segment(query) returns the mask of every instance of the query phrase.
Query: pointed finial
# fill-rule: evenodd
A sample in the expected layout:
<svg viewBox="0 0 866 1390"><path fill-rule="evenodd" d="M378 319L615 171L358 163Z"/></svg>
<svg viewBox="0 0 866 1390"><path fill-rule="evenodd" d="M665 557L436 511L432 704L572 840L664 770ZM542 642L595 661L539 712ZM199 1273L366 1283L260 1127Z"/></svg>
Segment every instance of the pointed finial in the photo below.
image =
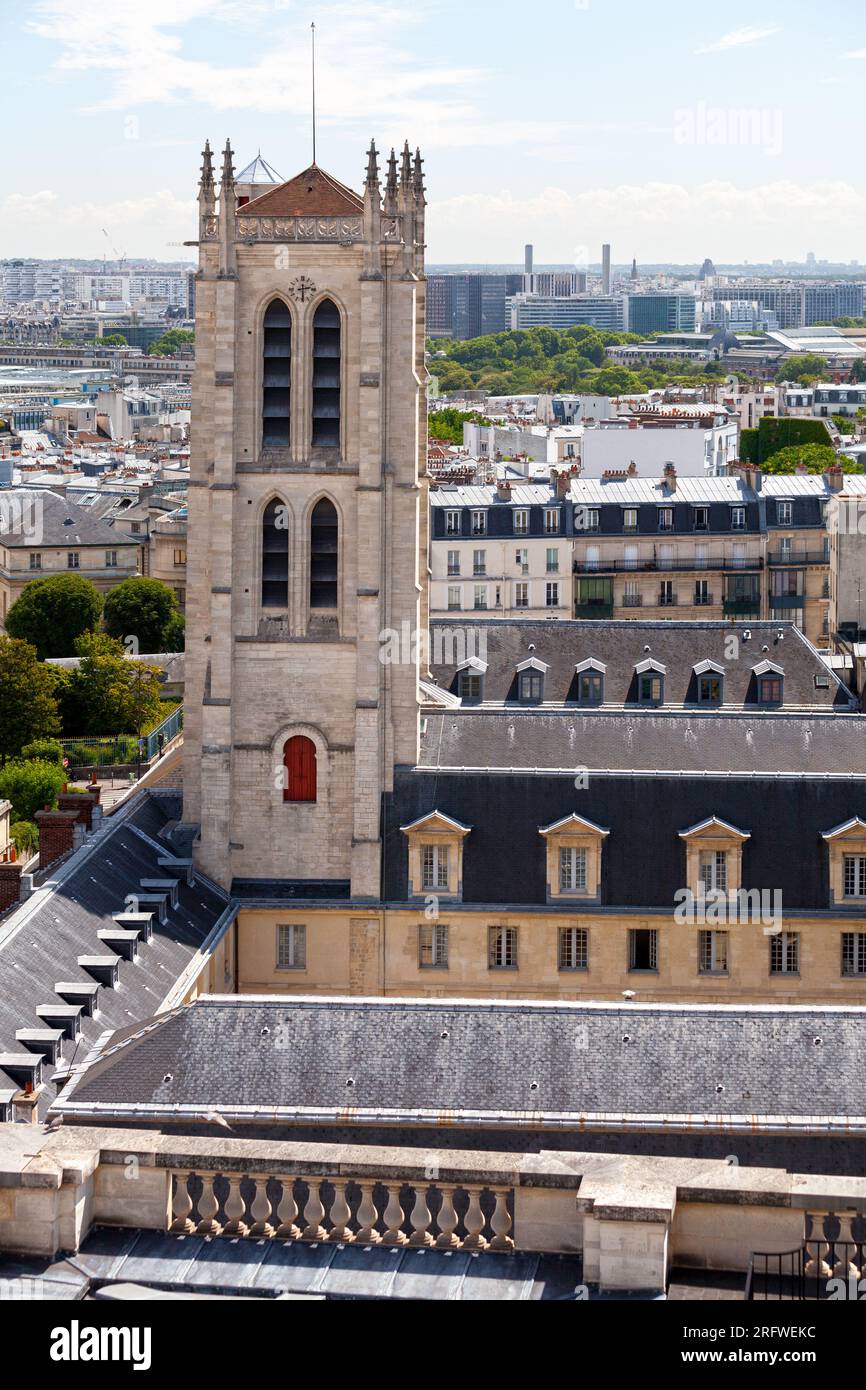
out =
<svg viewBox="0 0 866 1390"><path fill-rule="evenodd" d="M392 217L397 215L397 202L398 184L396 155L393 147L388 162L388 169L383 210L386 216Z"/></svg>
<svg viewBox="0 0 866 1390"><path fill-rule="evenodd" d="M202 162L200 184L200 191L206 192L212 189L214 185L213 168L213 160L209 140L206 140L205 146L202 155Z"/></svg>
<svg viewBox="0 0 866 1390"><path fill-rule="evenodd" d="M421 157L420 148L416 147L413 170L413 186L416 198L420 202L425 202L425 193L423 167L424 162Z"/></svg>
<svg viewBox="0 0 866 1390"><path fill-rule="evenodd" d="M407 187L411 180L411 155L408 140L406 140L404 146L402 154L401 175L400 181L402 186Z"/></svg>
<svg viewBox="0 0 866 1390"><path fill-rule="evenodd" d="M379 180L379 171L377 151L374 140L371 140L368 156L368 160L366 180L368 186L377 188Z"/></svg>
<svg viewBox="0 0 866 1390"><path fill-rule="evenodd" d="M222 184L227 187L234 183L233 153L231 148L230 141L227 139L223 155L222 172Z"/></svg>

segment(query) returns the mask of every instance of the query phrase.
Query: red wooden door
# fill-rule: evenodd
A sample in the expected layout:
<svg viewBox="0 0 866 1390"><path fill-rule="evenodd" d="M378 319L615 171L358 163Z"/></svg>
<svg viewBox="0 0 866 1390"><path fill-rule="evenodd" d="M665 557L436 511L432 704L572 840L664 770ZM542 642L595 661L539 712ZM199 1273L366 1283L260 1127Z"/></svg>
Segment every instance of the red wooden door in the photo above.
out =
<svg viewBox="0 0 866 1390"><path fill-rule="evenodd" d="M295 736L287 741L284 748L284 763L286 770L286 781L284 789L284 801L313 803L317 798L317 761L315 744L306 736Z"/></svg>

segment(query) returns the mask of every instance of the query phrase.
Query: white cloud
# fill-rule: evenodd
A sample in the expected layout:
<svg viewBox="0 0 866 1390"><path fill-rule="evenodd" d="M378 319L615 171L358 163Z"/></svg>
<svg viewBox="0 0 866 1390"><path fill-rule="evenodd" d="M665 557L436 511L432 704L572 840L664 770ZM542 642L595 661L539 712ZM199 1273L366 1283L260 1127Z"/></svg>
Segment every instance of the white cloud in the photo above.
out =
<svg viewBox="0 0 866 1390"><path fill-rule="evenodd" d="M98 257L115 246L133 256L149 255L166 260L193 259L195 252L182 247L183 241L196 237L197 213L194 200L178 198L168 190L159 190L139 198L102 202L90 201L67 203L51 190L42 190L32 194L13 192L0 200L0 244L9 249L8 254L42 257ZM110 229L111 246L106 241L103 228Z"/></svg>
<svg viewBox="0 0 866 1390"><path fill-rule="evenodd" d="M696 54L702 55L727 51L753 45L779 32L779 26L746 26L742 28L728 33L716 40L695 50Z"/></svg>
<svg viewBox="0 0 866 1390"><path fill-rule="evenodd" d="M825 247L824 254L847 259L857 254L866 213L866 189L845 182L800 184L783 180L753 188L717 180L690 186L677 183L651 182L572 191L553 185L525 198L506 192L467 194L431 202L427 221L430 262L481 260L492 262L515 262L525 241L534 242L540 260L570 262L576 240L593 248L609 241L614 245L615 259L625 262L634 254L647 261L690 261L706 253L720 260L765 260L803 253L812 240Z"/></svg>
<svg viewBox="0 0 866 1390"><path fill-rule="evenodd" d="M862 60L866 59L866 47L848 52L842 55L843 59L848 60Z"/></svg>

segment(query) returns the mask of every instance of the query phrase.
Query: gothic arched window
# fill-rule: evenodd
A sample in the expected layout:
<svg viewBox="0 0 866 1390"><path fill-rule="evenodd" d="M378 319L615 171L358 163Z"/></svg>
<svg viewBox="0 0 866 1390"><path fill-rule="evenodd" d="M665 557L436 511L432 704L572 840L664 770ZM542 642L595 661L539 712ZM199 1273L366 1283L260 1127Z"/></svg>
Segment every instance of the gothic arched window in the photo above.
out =
<svg viewBox="0 0 866 1390"><path fill-rule="evenodd" d="M317 754L315 745L311 739L305 736L292 736L285 744L283 751L283 762L285 770L283 797L284 802L305 803L315 803L317 799Z"/></svg>
<svg viewBox="0 0 866 1390"><path fill-rule="evenodd" d="M264 315L263 346L262 447L288 448L290 444L291 339L292 326L289 309L282 300L274 299Z"/></svg>
<svg viewBox="0 0 866 1390"><path fill-rule="evenodd" d="M288 608L289 549L288 512L285 504L275 499L269 503L263 515L262 526L261 602L263 607Z"/></svg>
<svg viewBox="0 0 866 1390"><path fill-rule="evenodd" d="M336 609L338 605L338 551L339 529L337 512L333 502L325 497L317 503L312 513L310 535L310 609Z"/></svg>
<svg viewBox="0 0 866 1390"><path fill-rule="evenodd" d="M313 322L312 428L312 447L338 449L340 444L341 380L341 323L339 311L331 300L326 299L317 307Z"/></svg>

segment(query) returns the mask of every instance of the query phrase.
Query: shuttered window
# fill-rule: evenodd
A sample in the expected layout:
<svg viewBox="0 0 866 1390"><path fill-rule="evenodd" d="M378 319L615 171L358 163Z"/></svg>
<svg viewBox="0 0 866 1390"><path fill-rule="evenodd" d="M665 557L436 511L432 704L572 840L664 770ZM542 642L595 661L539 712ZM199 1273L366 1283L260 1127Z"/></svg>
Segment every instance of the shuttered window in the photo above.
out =
<svg viewBox="0 0 866 1390"><path fill-rule="evenodd" d="M307 736L295 736L287 741L284 747L285 782L283 796L285 802L315 803L317 799L317 758L315 744Z"/></svg>

